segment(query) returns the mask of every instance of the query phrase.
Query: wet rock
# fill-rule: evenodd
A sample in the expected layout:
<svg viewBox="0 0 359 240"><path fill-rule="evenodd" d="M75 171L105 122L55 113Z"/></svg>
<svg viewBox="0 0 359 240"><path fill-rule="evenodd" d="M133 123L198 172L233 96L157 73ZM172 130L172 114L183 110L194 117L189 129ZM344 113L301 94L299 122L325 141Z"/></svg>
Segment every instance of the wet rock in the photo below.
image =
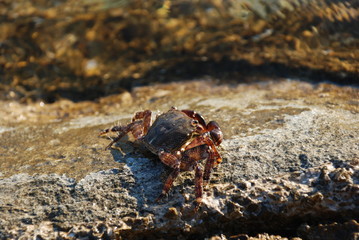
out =
<svg viewBox="0 0 359 240"><path fill-rule="evenodd" d="M58 102L53 104L35 103L25 105L1 101L0 128L0 238L30 237L71 239L84 237L91 238L155 239L164 238L211 238L230 239L233 235L241 239L275 239L300 237L304 239L314 239L320 236L332 237L346 230L346 240L357 234L357 223L359 195L359 155L358 151L359 125L359 93L357 89L326 84L313 85L305 82L284 80L270 83L219 85L209 81L196 81L136 88L133 92L101 99L96 102ZM203 204L197 213L193 213L194 189L194 174L190 172L181 173L168 197L159 202L155 202L170 171L155 157L130 143L131 136L125 138L109 151L104 150L110 140L97 136L100 130L116 124L127 124L135 111L150 109L157 113L168 110L171 106L193 109L202 114L206 120L215 120L221 125L225 138L220 150L224 160L213 173L204 195Z"/></svg>
<svg viewBox="0 0 359 240"><path fill-rule="evenodd" d="M357 0L348 0L344 2L335 0L314 0L310 1L288 0L273 0L269 1L251 0L227 0L225 4L218 4L218 0L208 0L196 2L188 1L165 1L161 4L154 0L140 1L114 0L81 1L67 0L41 1L21 0L21 4L12 0L2 0L0 13L3 18L0 24L0 68L2 75L0 83L0 99L16 99L23 102L41 99L45 102L53 102L60 99L87 100L110 94L115 94L120 88L125 89L145 83L162 82L172 80L178 77L219 76L242 77L247 76L246 81L256 81L258 76L311 76L312 80L329 80L341 83L358 83L359 75L359 57L357 28L358 9Z"/></svg>

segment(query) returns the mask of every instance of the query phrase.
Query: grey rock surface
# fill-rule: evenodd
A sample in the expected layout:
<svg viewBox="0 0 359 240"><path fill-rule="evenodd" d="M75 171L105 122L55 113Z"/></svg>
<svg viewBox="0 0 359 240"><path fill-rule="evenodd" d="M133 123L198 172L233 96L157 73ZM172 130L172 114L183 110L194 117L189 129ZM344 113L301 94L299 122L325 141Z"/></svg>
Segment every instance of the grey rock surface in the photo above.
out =
<svg viewBox="0 0 359 240"><path fill-rule="evenodd" d="M270 83L217 85L210 81L196 81L137 88L131 93L124 93L107 97L94 102L73 103L65 100L49 105L41 103L23 105L11 102L1 102L0 118L0 238L55 238L74 239L83 237L137 239L199 239L203 238L220 239L248 239L259 234L256 239L279 239L287 237L300 237L304 239L330 238L345 231L344 239L357 239L359 232L358 218L359 214L359 93L358 89L327 84L313 84L291 80L283 80ZM180 174L168 197L159 202L155 202L170 171L157 158L131 143L131 136L125 138L109 151L104 150L110 140L97 137L100 130L116 124L125 124L129 122L134 112L149 108L156 113L167 111L171 106L195 110L203 115L206 120L215 120L221 125L225 139L219 150L224 160L214 172L205 192L202 206L197 213L193 212L194 188L194 173L184 172Z"/></svg>

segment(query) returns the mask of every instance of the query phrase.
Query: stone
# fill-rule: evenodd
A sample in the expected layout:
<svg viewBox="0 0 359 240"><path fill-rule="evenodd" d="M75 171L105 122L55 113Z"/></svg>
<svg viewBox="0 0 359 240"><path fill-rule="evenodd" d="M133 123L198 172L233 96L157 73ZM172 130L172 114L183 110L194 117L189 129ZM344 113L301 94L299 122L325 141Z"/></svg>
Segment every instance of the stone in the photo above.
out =
<svg viewBox="0 0 359 240"><path fill-rule="evenodd" d="M164 238L189 239L193 238L226 239L236 236L240 239L315 239L320 236L331 239L345 231L345 240L358 236L359 168L359 91L355 88L324 84L315 84L287 79L253 84L220 83L201 80L134 88L133 92L118 96L110 96L91 102L58 101L52 104L36 103L20 104L8 101L0 101L0 238L59 238L63 239L86 238L157 239ZM197 213L193 212L194 190L194 172L181 172L168 197L159 202L155 202L170 171L154 156L131 143L131 136L125 138L109 151L104 150L110 140L98 137L100 130L119 124L127 124L136 111L149 109L156 113L167 111L171 106L198 111L207 120L217 120L224 133L224 141L219 149L224 161L213 171L210 184L206 187L202 205Z"/></svg>

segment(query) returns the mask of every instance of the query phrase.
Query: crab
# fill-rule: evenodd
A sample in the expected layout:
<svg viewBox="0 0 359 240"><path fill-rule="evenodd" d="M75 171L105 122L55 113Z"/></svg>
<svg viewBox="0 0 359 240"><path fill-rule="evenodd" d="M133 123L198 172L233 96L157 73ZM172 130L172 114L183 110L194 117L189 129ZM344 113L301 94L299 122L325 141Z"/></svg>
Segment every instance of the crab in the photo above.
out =
<svg viewBox="0 0 359 240"><path fill-rule="evenodd" d="M125 126L116 126L103 130L100 134L101 136L111 132L116 132L117 136L112 141L105 149L110 149L113 144L117 142L129 132L134 136L136 142L143 145L154 154L166 165L173 169L164 184L161 195L156 199L158 201L167 195L172 186L174 181L181 171L186 171L195 170L195 199L196 210L201 205L203 193L203 187L208 183L212 169L222 162L222 158L215 147L220 145L223 139L223 134L217 122L211 121L207 124L201 115L191 110L178 110L173 107L170 110L158 116L151 126L152 111L148 110L142 111L135 113L131 123ZM200 160L206 160L203 171L199 163Z"/></svg>

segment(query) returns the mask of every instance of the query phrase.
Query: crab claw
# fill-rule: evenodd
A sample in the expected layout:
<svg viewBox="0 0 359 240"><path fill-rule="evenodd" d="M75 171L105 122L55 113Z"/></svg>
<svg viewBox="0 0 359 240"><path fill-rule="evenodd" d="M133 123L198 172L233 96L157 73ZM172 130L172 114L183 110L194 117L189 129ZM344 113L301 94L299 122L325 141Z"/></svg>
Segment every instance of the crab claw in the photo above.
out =
<svg viewBox="0 0 359 240"><path fill-rule="evenodd" d="M223 134L220 128L218 123L214 121L210 121L207 126L207 128L210 132L211 137L213 141L216 146L220 145L223 140Z"/></svg>
<svg viewBox="0 0 359 240"><path fill-rule="evenodd" d="M109 129L105 129L105 130L100 131L98 135L99 136L101 136L106 135L109 131Z"/></svg>

